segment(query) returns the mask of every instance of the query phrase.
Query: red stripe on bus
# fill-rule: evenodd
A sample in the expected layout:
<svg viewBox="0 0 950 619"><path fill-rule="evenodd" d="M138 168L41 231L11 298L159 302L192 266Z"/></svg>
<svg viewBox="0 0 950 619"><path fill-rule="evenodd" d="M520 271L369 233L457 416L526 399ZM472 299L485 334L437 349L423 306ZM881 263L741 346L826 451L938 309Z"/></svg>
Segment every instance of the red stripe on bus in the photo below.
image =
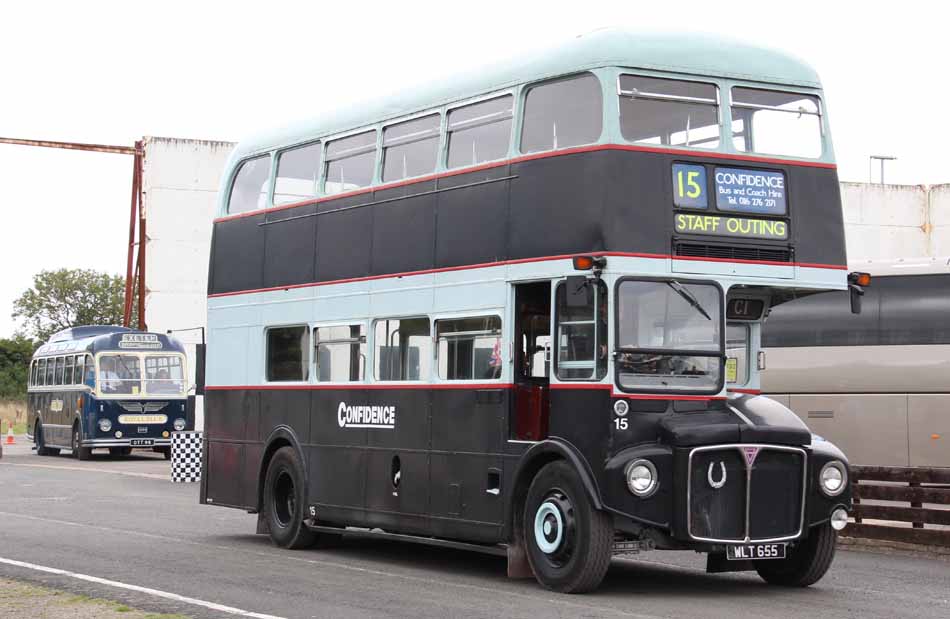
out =
<svg viewBox="0 0 950 619"><path fill-rule="evenodd" d="M794 166L836 169L836 164L821 162L802 161L747 155L737 155L714 152L700 152L677 149L617 144L603 144L570 148L549 152L525 155L498 161L424 176L350 191L242 213L222 216L213 220L216 223L304 206L349 197L411 185L504 166L522 162L588 152L611 150L642 152L688 156L702 158L731 160Z"/></svg>
<svg viewBox="0 0 950 619"><path fill-rule="evenodd" d="M669 260L667 259L752 264L759 264L769 266L802 266L806 267L839 270L848 270L846 265L803 264L790 262L758 261L748 260L675 256L659 254L628 252L592 252L585 253L507 260L496 262L454 266L388 274L367 276L298 284L208 294L208 298L214 298L286 290L378 280L486 268L566 259L570 259L577 255L583 255L613 257L630 257Z"/></svg>
<svg viewBox="0 0 950 619"><path fill-rule="evenodd" d="M731 393L737 393L755 395L760 395L762 390L754 389L728 389L727 391Z"/></svg>
<svg viewBox="0 0 950 619"><path fill-rule="evenodd" d="M559 383L550 385L551 390L602 390L611 391L612 397L624 399L645 400L699 400L703 401L712 400L723 400L727 398L720 396L703 396L681 395L671 394L667 395L661 394L632 394L615 392L612 385L603 383L575 383L569 384Z"/></svg>
<svg viewBox="0 0 950 619"><path fill-rule="evenodd" d="M206 386L205 390L216 391L250 391L254 390L273 391L332 390L459 390L471 389L475 390L494 389L509 389L514 386L510 383L466 383L450 384L446 383L428 384L421 384L415 383L407 384L349 383L342 384L323 385L307 384L279 385L274 384L268 385L224 385Z"/></svg>
<svg viewBox="0 0 950 619"><path fill-rule="evenodd" d="M634 400L670 400L701 401L726 400L726 396L705 396L683 395L676 395L672 394L668 395L658 394L630 394L613 392L613 397L618 398Z"/></svg>

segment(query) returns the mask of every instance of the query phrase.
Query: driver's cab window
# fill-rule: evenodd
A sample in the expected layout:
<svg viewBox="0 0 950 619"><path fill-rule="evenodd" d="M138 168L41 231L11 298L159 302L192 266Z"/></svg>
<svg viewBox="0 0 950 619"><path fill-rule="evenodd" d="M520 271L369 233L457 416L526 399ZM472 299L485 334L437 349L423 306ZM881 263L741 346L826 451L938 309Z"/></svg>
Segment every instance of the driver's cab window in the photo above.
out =
<svg viewBox="0 0 950 619"><path fill-rule="evenodd" d="M602 281L580 277L571 277L559 285L556 292L556 373L559 380L601 380L607 373L607 289Z"/></svg>

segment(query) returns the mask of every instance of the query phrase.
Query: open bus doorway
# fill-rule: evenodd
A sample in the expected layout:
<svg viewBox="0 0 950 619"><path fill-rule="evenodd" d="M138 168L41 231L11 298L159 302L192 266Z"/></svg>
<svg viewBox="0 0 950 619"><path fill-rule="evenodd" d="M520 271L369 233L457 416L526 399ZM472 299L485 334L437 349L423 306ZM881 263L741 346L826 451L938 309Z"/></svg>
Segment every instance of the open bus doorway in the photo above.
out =
<svg viewBox="0 0 950 619"><path fill-rule="evenodd" d="M551 359L551 282L533 282L515 285L515 310L514 323L515 361L511 438L518 440L538 441L547 437L549 412L549 390Z"/></svg>

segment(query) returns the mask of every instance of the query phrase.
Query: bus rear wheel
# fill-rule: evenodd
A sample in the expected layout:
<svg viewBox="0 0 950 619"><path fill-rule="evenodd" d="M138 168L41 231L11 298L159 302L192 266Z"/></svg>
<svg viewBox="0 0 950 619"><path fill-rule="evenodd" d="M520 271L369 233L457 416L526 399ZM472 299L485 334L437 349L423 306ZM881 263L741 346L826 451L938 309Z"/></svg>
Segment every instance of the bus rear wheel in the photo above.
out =
<svg viewBox="0 0 950 619"><path fill-rule="evenodd" d="M836 546L837 534L828 522L811 529L807 539L790 550L787 558L780 560L755 561L755 568L759 575L769 584L792 587L806 587L815 583L823 577L833 562Z"/></svg>
<svg viewBox="0 0 950 619"><path fill-rule="evenodd" d="M42 431L42 424L37 420L34 431L34 441L36 448L37 455L43 456L59 455L59 449L51 448L46 446Z"/></svg>
<svg viewBox="0 0 950 619"><path fill-rule="evenodd" d="M317 541L317 534L309 529L304 522L304 512L306 500L306 490L304 483L303 466L295 450L291 447L282 447L275 453L267 469L265 480L262 506L272 542L278 546L290 549L300 549L313 546Z"/></svg>
<svg viewBox="0 0 950 619"><path fill-rule="evenodd" d="M525 504L523 533L529 562L537 580L545 588L564 593L580 593L590 591L598 587L607 572L612 554L613 530L610 518L592 506L578 475L570 465L562 460L546 464L538 473L529 488Z"/></svg>
<svg viewBox="0 0 950 619"><path fill-rule="evenodd" d="M81 461L86 461L91 459L91 448L81 446L81 428L78 422L73 426L72 439L72 443L71 445L73 457Z"/></svg>

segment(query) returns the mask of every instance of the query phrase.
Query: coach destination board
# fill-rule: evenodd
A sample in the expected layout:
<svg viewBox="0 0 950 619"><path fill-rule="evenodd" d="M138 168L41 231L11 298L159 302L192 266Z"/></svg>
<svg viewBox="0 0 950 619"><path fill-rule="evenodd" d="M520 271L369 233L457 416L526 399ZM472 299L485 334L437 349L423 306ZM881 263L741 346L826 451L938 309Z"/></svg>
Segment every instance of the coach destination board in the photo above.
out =
<svg viewBox="0 0 950 619"><path fill-rule="evenodd" d="M676 233L701 234L758 239L781 240L788 240L788 227L786 222L778 220L755 219L740 217L698 214L679 213L674 216Z"/></svg>
<svg viewBox="0 0 950 619"><path fill-rule="evenodd" d="M786 211L786 192L784 175L780 172L731 168L715 168L714 176L717 210L770 215L784 215Z"/></svg>

